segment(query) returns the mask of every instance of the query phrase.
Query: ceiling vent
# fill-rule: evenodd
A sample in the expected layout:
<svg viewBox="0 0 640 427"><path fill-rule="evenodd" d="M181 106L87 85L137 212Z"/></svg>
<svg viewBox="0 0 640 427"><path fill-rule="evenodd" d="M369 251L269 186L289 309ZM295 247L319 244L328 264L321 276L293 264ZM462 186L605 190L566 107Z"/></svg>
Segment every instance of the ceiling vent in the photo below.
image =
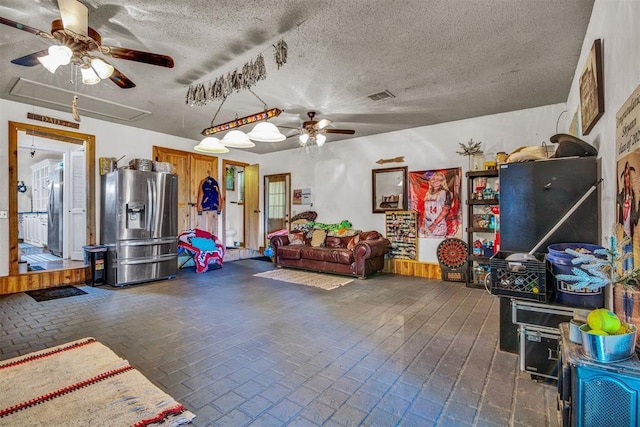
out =
<svg viewBox="0 0 640 427"><path fill-rule="evenodd" d="M70 111L71 101L76 94L75 92L63 89L57 87L28 80L20 77L9 93L15 96L52 105L58 107L64 107L64 110ZM151 112L142 110L117 103L82 94L78 107L79 112L94 116L98 116L113 119L130 122L151 115Z"/></svg>
<svg viewBox="0 0 640 427"><path fill-rule="evenodd" d="M379 101L384 100L390 98L395 98L395 94L394 96L390 91L386 90L382 92L377 93L367 96L374 101Z"/></svg>

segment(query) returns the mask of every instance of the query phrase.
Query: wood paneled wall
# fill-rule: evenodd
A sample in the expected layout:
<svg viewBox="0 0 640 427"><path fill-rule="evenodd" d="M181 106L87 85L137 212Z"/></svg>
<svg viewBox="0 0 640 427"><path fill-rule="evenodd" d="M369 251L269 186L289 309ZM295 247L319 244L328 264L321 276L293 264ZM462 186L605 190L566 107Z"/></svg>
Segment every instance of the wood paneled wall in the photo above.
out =
<svg viewBox="0 0 640 427"><path fill-rule="evenodd" d="M59 270L47 270L25 273L17 275L7 276L0 277L0 295L54 287L65 285L80 284L84 284L86 280L91 278L90 267L81 267L77 268L71 268Z"/></svg>
<svg viewBox="0 0 640 427"><path fill-rule="evenodd" d="M441 279L442 272L439 264L427 263L401 259L386 259L383 271L387 273L402 275L437 279Z"/></svg>

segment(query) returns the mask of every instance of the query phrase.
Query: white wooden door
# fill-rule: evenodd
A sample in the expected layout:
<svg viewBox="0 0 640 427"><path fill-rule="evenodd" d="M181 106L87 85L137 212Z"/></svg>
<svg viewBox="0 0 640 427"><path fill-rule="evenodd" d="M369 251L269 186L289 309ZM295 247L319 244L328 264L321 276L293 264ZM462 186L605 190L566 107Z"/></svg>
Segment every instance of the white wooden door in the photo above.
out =
<svg viewBox="0 0 640 427"><path fill-rule="evenodd" d="M87 222L86 218L87 212L86 199L87 183L85 165L85 151L75 151L70 153L69 167L65 169L65 175L69 175L68 185L67 186L70 190L69 198L65 198L70 208L63 224L65 238L63 242L69 242L70 246L64 250L69 251L71 260L83 260L84 254L83 246L87 244L86 239L86 234Z"/></svg>

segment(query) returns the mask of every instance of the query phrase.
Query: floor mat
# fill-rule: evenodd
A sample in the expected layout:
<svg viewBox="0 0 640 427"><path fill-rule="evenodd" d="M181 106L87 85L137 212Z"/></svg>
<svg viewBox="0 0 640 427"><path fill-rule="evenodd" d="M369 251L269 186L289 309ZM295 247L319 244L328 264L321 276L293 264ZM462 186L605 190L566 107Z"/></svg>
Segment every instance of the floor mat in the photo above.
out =
<svg viewBox="0 0 640 427"><path fill-rule="evenodd" d="M45 268L41 266L33 265L29 267L31 271L36 271L45 270Z"/></svg>
<svg viewBox="0 0 640 427"><path fill-rule="evenodd" d="M60 261L63 259L51 254L43 253L39 253L41 254L22 255L22 260L33 264L45 262L56 261Z"/></svg>
<svg viewBox="0 0 640 427"><path fill-rule="evenodd" d="M51 300L86 294L88 293L71 285L64 285L66 286L28 291L24 292L38 302Z"/></svg>
<svg viewBox="0 0 640 427"><path fill-rule="evenodd" d="M321 288L325 290L330 290L335 289L352 282L352 278L338 276L291 269L275 269L253 275L259 277L265 277L271 279L292 283Z"/></svg>

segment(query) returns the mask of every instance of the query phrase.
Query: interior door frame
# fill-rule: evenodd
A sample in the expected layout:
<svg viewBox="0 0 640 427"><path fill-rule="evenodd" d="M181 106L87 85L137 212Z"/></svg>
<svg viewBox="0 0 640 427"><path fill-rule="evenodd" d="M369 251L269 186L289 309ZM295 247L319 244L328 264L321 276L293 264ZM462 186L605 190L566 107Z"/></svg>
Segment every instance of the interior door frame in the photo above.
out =
<svg viewBox="0 0 640 427"><path fill-rule="evenodd" d="M221 190L222 188L223 199L225 202L229 199L227 197L226 180L226 171L228 166L236 166L246 168L251 164L242 162L224 159L222 159L221 177L220 184ZM226 220L227 210L223 208L222 215L223 213L222 224L222 241L226 244L226 229L227 231ZM242 236L246 236L246 230L245 211L246 203L242 205ZM246 243L246 237L243 237L243 241L242 246L244 247ZM243 186L245 181L243 179Z"/></svg>
<svg viewBox="0 0 640 427"><path fill-rule="evenodd" d="M286 204L285 223L290 226L291 211L292 207L291 186L291 173L286 173L281 173L265 175L263 179L264 193L263 197L264 199L264 213L263 217L264 239L264 244L266 248L268 244L267 234L269 234L268 227L269 216L268 191L269 177L283 176L285 183Z"/></svg>
<svg viewBox="0 0 640 427"><path fill-rule="evenodd" d="M16 185L18 178L17 164L18 136L20 132L54 140L75 144L82 144L85 148L86 192L87 222L85 231L87 244L94 245L96 241L95 230L96 223L95 214L95 136L88 134L24 123L8 121L8 162L9 166L7 187L8 197L9 233L9 275L0 279L0 294L5 293L19 292L31 289L40 289L64 284L84 282L88 270L86 266L56 270L47 270L24 273L19 273L18 264L19 259L18 236L18 205Z"/></svg>

